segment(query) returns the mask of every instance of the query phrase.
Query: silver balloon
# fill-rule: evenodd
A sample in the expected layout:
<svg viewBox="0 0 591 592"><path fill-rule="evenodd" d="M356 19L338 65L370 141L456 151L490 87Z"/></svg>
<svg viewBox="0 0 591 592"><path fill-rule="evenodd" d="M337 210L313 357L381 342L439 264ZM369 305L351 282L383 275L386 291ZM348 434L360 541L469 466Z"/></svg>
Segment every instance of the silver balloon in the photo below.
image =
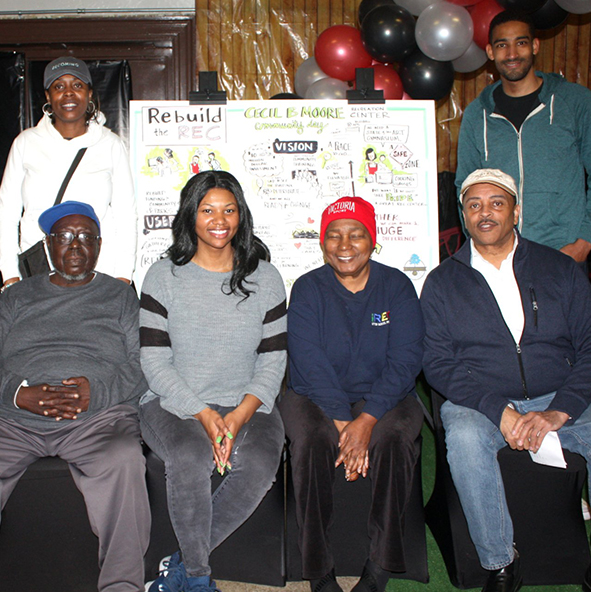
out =
<svg viewBox="0 0 591 592"><path fill-rule="evenodd" d="M305 95L305 99L346 99L346 92L349 88L347 82L332 78L323 78L313 83L308 89Z"/></svg>
<svg viewBox="0 0 591 592"><path fill-rule="evenodd" d="M304 97L309 87L315 82L321 79L329 77L321 69L317 63L315 58L312 56L304 61L299 67L296 72L294 82L296 92L300 97Z"/></svg>
<svg viewBox="0 0 591 592"><path fill-rule="evenodd" d="M457 59L468 49L473 38L473 22L467 10L461 6L445 2L440 2L429 6L421 13L416 23L415 34L417 44L423 53L434 60L443 61L449 61Z"/></svg>
<svg viewBox="0 0 591 592"><path fill-rule="evenodd" d="M475 71L485 64L488 58L485 52L473 41L472 41L466 52L456 59L451 62L455 71L461 73L467 73Z"/></svg>
<svg viewBox="0 0 591 592"><path fill-rule="evenodd" d="M591 12L591 0L555 0L556 4L562 8L570 13L577 14L585 14Z"/></svg>
<svg viewBox="0 0 591 592"><path fill-rule="evenodd" d="M438 3L444 0L396 0L395 3L409 11L413 16L418 16L429 6L434 3Z"/></svg>

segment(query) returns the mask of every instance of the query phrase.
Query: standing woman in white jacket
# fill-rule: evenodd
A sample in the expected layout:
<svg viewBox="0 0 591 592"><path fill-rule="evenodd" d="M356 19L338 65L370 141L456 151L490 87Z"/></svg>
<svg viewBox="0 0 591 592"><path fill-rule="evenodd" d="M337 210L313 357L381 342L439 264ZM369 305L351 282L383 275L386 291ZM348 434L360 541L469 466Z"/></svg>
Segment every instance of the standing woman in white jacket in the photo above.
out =
<svg viewBox="0 0 591 592"><path fill-rule="evenodd" d="M103 231L103 244L96 269L130 283L134 266L137 240L137 214L133 185L127 152L120 138L104 126L105 118L98 108L98 98L93 92L91 75L85 62L74 57L61 57L49 63L44 72L44 85L47 102L43 108L44 114L37 126L23 131L13 142L0 188L0 269L6 287L19 280L18 255L44 237L37 221L42 212L53 205L61 185L76 155L81 148L88 147L67 187L62 201L74 200L90 203L99 217Z"/></svg>

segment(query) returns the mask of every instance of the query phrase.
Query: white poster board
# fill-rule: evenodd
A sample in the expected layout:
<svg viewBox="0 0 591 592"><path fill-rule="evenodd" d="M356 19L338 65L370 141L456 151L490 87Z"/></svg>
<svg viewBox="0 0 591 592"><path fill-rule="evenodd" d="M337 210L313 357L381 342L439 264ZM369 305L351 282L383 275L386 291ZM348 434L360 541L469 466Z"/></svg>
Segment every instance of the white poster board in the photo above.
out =
<svg viewBox="0 0 591 592"><path fill-rule="evenodd" d="M439 263L436 143L434 102L430 101L388 101L382 105L351 105L343 100L273 100L269 101L229 101L227 105L192 105L179 101L130 101L130 149L136 187L139 221L138 257L134 279L139 289L149 266L161 256L171 242L170 228L178 205L180 191L192 174L209 169L222 169L230 172L240 181L254 218L255 232L269 247L274 265L280 270L288 291L299 275L323 264L319 243L320 216L325 207L339 197L357 195L371 202L376 209L378 232L374 259L404 271L420 292L425 275Z"/></svg>

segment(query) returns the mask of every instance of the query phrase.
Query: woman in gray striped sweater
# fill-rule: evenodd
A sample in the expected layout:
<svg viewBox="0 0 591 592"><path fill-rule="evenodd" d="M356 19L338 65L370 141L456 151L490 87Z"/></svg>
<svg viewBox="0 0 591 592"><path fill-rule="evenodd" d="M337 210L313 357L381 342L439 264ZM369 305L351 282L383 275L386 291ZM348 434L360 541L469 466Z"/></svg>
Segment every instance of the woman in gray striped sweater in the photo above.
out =
<svg viewBox="0 0 591 592"><path fill-rule="evenodd" d="M173 224L174 240L165 257L149 269L142 288L140 320L141 361L150 389L141 400L140 415L144 440L165 463L169 512L180 547L150 588L149 592L204 592L217 589L210 576L209 553L244 522L256 508L275 478L284 441L283 426L274 404L286 367L286 301L284 284L276 268L259 257L260 251L253 233L252 217L239 184L231 174L221 171L206 171L191 178L181 193L181 204ZM210 478L213 469L226 477L212 496Z"/></svg>

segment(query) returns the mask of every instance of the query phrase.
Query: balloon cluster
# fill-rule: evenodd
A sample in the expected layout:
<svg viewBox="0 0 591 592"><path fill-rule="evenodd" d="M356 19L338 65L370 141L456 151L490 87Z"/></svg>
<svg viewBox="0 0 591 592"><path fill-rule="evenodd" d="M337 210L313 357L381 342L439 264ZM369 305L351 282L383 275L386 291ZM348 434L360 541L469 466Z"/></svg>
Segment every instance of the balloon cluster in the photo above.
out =
<svg viewBox="0 0 591 592"><path fill-rule="evenodd" d="M442 99L448 95L453 85L455 72L468 73L479 69L488 60L485 51L491 19L504 9L515 8L530 14L537 29L546 30L559 26L565 21L569 13L582 14L591 12L591 0L395 0L362 0L358 9L359 28L346 25L338 25L328 28L318 37L313 56L304 61L295 73L295 91L301 97L319 99L335 99L346 98L349 82L354 80L356 68L372 68L374 72L374 87L384 91L385 99Z"/></svg>

